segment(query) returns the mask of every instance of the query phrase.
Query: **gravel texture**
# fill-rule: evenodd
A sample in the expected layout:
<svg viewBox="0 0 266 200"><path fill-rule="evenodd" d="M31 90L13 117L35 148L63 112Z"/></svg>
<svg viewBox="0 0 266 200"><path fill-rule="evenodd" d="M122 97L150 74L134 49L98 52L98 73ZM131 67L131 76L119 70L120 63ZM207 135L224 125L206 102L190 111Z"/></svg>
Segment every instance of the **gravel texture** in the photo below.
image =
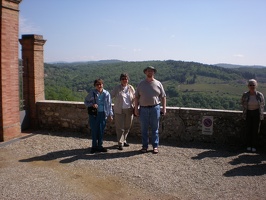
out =
<svg viewBox="0 0 266 200"><path fill-rule="evenodd" d="M147 153L143 154L139 151L141 147L140 138L129 138L130 147L125 147L123 151L117 150L116 136L106 136L103 145L109 149L107 153L90 154L91 141L86 135L78 133L36 132L27 136L8 142L0 143L0 200L21 199L65 199L90 199L94 200L109 199L127 199L131 200L138 199L144 200L149 199L160 199L165 200L179 199L183 200L192 199L242 199L266 199L266 150L262 149L256 153L247 153L240 147L226 146L204 143L183 143L176 141L161 141L158 155L152 154L151 150Z"/></svg>

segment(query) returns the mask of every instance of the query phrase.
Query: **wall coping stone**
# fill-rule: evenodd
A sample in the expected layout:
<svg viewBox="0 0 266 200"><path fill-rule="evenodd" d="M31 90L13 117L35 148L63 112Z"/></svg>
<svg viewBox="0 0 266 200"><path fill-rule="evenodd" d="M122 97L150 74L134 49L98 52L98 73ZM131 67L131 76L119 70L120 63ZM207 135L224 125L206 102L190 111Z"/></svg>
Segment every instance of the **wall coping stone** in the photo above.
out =
<svg viewBox="0 0 266 200"><path fill-rule="evenodd" d="M159 131L160 135L160 139L165 139L173 141L187 141L185 142L197 141L214 143L237 144L244 145L246 140L245 130L246 132L245 122L242 118L242 111L213 109L190 108L182 107L167 107L167 114L160 119L160 127ZM84 102L51 100L41 100L36 103L36 108L38 115L39 129L47 130L83 132L90 133L89 120ZM132 137L141 137L139 117L134 117L132 127L129 135ZM207 116L213 117L213 130L211 134L203 133L203 119ZM259 141L262 145L266 143L266 120L264 120L261 125L261 129ZM110 135L116 135L115 123L107 122L105 134Z"/></svg>
<svg viewBox="0 0 266 200"><path fill-rule="evenodd" d="M176 110L180 110L195 111L199 111L214 112L218 112L235 113L242 113L242 111L233 110L229 110L213 109L209 109L197 108L181 107L168 107L170 106L166 107L166 109ZM78 104L83 105L85 106L83 102L77 101L69 101L53 100L41 100L37 102L38 104L38 102L43 103L47 103L64 104Z"/></svg>

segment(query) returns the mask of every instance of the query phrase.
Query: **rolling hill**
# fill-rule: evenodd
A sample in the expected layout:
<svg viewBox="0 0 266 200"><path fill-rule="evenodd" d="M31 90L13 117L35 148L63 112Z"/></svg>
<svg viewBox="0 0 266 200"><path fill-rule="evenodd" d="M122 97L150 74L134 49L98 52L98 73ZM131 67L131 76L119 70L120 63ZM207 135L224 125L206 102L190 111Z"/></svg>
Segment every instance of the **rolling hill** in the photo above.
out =
<svg viewBox="0 0 266 200"><path fill-rule="evenodd" d="M69 63L55 63L51 64L45 63L45 95L47 99L74 101L83 101L88 91L93 88L93 81L98 78L104 79L104 88L110 91L117 84L119 84L119 77L121 73L125 72L129 74L130 78L130 83L135 87L145 76L143 69L148 66L154 66L158 71L155 78L162 82L167 94L167 106L181 107L208 108L215 109L240 110L239 100L242 94L247 89L246 85L246 81L251 78L257 79L259 83L259 90L265 94L266 90L266 68L243 67L229 68L213 65L208 65L200 63L169 60L163 61L128 62L116 60L110 61L81 62Z"/></svg>

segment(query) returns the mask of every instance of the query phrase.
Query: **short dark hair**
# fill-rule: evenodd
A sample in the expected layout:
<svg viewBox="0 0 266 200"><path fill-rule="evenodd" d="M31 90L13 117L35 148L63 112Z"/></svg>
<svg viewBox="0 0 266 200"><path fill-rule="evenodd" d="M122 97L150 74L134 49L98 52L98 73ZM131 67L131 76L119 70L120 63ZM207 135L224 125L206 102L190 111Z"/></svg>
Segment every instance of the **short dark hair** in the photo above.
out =
<svg viewBox="0 0 266 200"><path fill-rule="evenodd" d="M129 75L126 73L122 73L120 76L120 82L122 79L123 78L125 77L129 79Z"/></svg>
<svg viewBox="0 0 266 200"><path fill-rule="evenodd" d="M103 80L99 78L99 79L94 80L94 85L95 87L98 83L103 84L104 84L104 81Z"/></svg>

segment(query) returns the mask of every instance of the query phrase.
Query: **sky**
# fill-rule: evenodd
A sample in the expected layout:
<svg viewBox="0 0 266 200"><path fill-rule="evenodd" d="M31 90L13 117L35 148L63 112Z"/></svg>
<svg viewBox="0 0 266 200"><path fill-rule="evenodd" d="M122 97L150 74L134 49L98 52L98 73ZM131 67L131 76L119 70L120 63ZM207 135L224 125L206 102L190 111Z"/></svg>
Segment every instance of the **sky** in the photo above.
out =
<svg viewBox="0 0 266 200"><path fill-rule="evenodd" d="M261 65L266 66L266 0L23 0L20 4L19 25L19 39L25 34L42 35L46 42L44 46L44 62L58 62L93 61L115 59L127 61L173 60L198 62L205 64L215 64L222 63L242 65Z"/></svg>

